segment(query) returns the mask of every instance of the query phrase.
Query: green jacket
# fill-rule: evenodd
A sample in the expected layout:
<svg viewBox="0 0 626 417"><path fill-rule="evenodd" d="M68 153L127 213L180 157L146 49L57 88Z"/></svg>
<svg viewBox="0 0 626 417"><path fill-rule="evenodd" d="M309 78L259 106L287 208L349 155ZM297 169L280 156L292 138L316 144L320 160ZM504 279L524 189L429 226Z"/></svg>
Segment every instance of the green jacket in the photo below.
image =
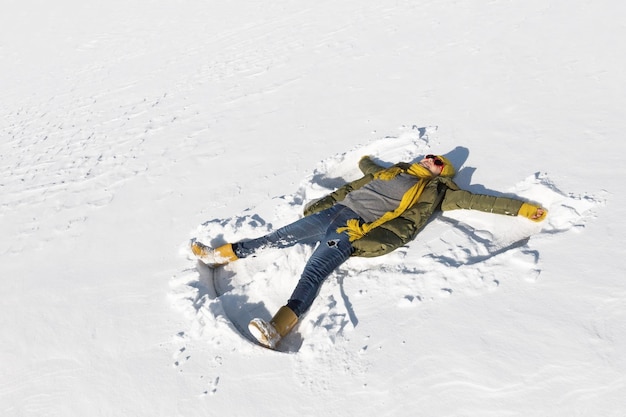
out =
<svg viewBox="0 0 626 417"><path fill-rule="evenodd" d="M493 213L516 216L523 202L516 199L477 194L462 190L448 177L434 177L426 186L417 203L396 218L372 230L368 234L352 243L355 250L353 256L372 257L386 254L407 243L414 239L419 232L437 210L447 211L457 209L470 209ZM366 157L359 162L359 167L365 175L361 178L347 184L305 208L304 214L309 215L331 207L336 203L342 201L348 193L361 187L373 180L373 173L385 169ZM399 167L408 167L406 163L398 163Z"/></svg>

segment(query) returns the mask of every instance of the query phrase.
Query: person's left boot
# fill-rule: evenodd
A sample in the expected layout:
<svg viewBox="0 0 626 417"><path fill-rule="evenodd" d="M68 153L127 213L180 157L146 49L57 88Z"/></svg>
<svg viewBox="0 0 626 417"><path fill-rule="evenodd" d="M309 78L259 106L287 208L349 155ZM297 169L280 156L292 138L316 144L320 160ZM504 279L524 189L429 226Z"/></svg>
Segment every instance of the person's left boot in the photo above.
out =
<svg viewBox="0 0 626 417"><path fill-rule="evenodd" d="M275 349L280 340L289 333L298 322L298 317L288 306L282 306L274 316L269 323L261 318L256 318L249 322L248 328L251 333L260 344L271 349Z"/></svg>
<svg viewBox="0 0 626 417"><path fill-rule="evenodd" d="M191 249L194 255L202 262L208 266L214 268L228 263L237 260L238 258L233 249L232 244L226 244L214 249L195 240L191 245Z"/></svg>

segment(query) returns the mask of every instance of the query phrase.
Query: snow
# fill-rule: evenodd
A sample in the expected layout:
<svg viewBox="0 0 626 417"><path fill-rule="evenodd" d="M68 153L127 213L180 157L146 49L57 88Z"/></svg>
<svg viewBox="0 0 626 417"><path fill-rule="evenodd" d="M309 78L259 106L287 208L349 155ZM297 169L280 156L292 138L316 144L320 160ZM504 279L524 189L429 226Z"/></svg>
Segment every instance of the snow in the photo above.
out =
<svg viewBox="0 0 626 417"><path fill-rule="evenodd" d="M83 3L75 1L6 0L0 20L0 131L0 294L0 416L247 416L270 412L283 415L472 416L623 416L626 409L626 287L623 261L626 203L622 195L625 89L620 41L626 33L623 4L585 1L429 2L322 1L307 5L281 0L265 3L240 0L218 3L193 0ZM254 313L268 318L287 299L312 248L274 249L225 267L215 279L226 293L219 296L208 272L189 257L187 246L192 237L216 244L260 235L300 217L304 204L359 176L357 161L367 154L386 164L413 160L426 153L447 154L459 167L458 184L474 192L517 196L546 205L550 214L544 223L474 212L449 212L434 219L413 243L379 259L352 258L331 276L281 354L253 346L238 335L232 324Z"/></svg>

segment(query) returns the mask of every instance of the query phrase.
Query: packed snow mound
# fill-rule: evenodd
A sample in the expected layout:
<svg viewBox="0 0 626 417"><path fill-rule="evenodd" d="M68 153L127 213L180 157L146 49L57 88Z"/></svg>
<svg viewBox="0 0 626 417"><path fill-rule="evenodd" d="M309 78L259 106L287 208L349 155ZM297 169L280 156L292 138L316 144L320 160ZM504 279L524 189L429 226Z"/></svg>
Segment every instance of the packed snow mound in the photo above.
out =
<svg viewBox="0 0 626 417"><path fill-rule="evenodd" d="M306 352L316 357L324 349L319 346L336 346L359 324L361 313L369 314L368 304L376 304L381 309L403 310L417 308L423 303L439 302L445 298L470 296L498 289L504 280L525 280L531 285L541 274L540 254L531 243L537 239L549 239L561 233L574 232L595 216L594 208L603 202L591 195L577 196L563 192L544 174L536 173L522 180L500 194L537 202L550 211L545 222L536 223L520 217L502 216L467 210L446 212L435 217L412 243L387 255L375 258L352 258L329 277L311 309L300 322L295 333L284 341L283 350ZM202 339L227 348L250 349L255 348L233 332L227 333L217 330L243 326L255 315L267 319L287 301L313 248L305 245L298 245L287 249L268 249L254 257L243 259L214 271L197 264L191 255L189 269L172 279L172 296L175 306L184 312L189 321L189 327L180 331L181 344L187 338ZM358 161L364 155L369 155L382 164L418 160L426 154L436 152L432 144L437 131L436 127L420 128L413 125L396 137L385 137L322 161L312 174L305 179L295 193L271 199L230 218L208 220L193 233L193 237L213 246L260 236L299 218L307 202L323 196L345 183L359 177ZM458 148L446 154L459 168L461 177L466 150ZM186 255L190 255L185 242L181 250Z"/></svg>

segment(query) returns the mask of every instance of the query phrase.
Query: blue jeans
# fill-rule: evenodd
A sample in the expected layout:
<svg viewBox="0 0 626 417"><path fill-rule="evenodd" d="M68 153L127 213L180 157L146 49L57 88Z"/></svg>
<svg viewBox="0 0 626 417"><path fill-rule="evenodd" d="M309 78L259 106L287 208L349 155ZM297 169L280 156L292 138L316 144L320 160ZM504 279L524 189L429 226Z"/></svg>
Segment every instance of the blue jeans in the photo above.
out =
<svg viewBox="0 0 626 417"><path fill-rule="evenodd" d="M320 243L307 262L297 285L288 301L287 305L299 317L309 309L318 293L323 282L332 272L349 258L353 252L353 248L346 233L337 233L336 228L346 225L347 220L360 218L357 214L347 207L342 205L336 205L328 209L302 218L267 235L249 241L239 242L233 245L234 253L240 258L244 258L265 247L284 248L300 243L314 245Z"/></svg>

